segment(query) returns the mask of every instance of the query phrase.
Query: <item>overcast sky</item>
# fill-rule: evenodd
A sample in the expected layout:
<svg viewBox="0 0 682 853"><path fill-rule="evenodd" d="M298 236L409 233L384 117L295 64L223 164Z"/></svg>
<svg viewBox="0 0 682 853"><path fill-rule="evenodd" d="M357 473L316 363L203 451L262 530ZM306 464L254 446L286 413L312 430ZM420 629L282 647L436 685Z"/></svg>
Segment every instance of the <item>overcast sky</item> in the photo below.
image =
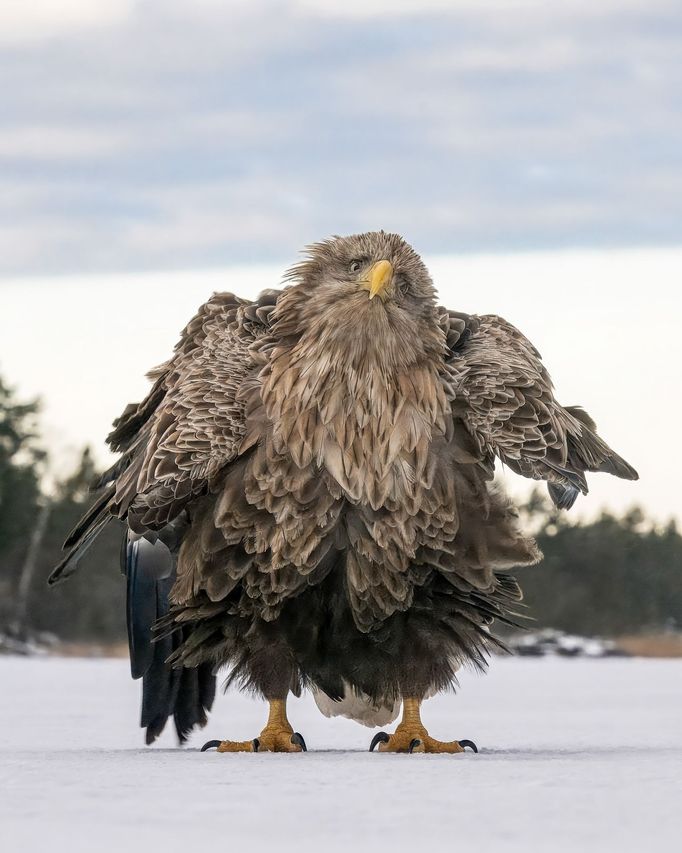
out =
<svg viewBox="0 0 682 853"><path fill-rule="evenodd" d="M35 0L0 3L0 275L199 267L290 258L292 250L323 235L382 227L407 233L424 250L432 253L584 246L672 245L679 242L682 217L682 10L679 0L322 0L157 0Z"/></svg>

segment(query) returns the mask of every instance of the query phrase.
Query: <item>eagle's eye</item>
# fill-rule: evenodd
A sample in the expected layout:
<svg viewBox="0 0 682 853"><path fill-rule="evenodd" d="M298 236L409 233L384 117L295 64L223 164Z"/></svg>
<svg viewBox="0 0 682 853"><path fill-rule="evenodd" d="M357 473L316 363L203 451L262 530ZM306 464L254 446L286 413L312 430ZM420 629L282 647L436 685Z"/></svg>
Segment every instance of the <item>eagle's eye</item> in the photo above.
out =
<svg viewBox="0 0 682 853"><path fill-rule="evenodd" d="M361 261L356 259L351 261L349 265L349 271L352 273L356 273L360 271L361 265Z"/></svg>
<svg viewBox="0 0 682 853"><path fill-rule="evenodd" d="M408 279L403 275L397 275L396 285L398 290L402 296L407 294L410 288L410 283Z"/></svg>

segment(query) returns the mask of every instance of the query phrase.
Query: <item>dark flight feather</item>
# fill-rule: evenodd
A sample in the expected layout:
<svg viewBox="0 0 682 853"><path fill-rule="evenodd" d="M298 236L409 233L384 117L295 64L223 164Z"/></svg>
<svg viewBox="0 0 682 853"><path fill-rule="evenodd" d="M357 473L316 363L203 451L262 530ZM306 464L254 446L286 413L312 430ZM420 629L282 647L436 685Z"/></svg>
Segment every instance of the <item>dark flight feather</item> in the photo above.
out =
<svg viewBox="0 0 682 853"><path fill-rule="evenodd" d="M205 725L215 694L215 678L210 665L203 664L197 668L177 670L168 663L168 659L178 647L183 637L178 635L154 637L153 629L157 621L168 615L170 607L169 598L176 574L174 554L159 538L154 543L142 538L125 542L122 554L122 569L127 579L127 620L130 660L132 677L143 681L142 696L141 726L146 729L146 744L152 743L164 729L168 718L173 717L179 741L183 743L194 727ZM192 631L188 629L184 632L186 640Z"/></svg>

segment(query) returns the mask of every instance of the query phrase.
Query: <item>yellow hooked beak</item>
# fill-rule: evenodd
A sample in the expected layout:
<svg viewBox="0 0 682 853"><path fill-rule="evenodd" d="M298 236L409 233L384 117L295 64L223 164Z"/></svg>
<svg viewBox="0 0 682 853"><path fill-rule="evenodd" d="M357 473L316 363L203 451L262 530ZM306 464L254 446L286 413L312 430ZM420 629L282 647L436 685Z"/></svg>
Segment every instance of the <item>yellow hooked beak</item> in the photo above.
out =
<svg viewBox="0 0 682 853"><path fill-rule="evenodd" d="M377 294L383 300L385 291L392 278L393 272L392 264L387 260L381 260L372 265L367 274L367 278L361 281L361 287L369 291L369 297L371 301Z"/></svg>

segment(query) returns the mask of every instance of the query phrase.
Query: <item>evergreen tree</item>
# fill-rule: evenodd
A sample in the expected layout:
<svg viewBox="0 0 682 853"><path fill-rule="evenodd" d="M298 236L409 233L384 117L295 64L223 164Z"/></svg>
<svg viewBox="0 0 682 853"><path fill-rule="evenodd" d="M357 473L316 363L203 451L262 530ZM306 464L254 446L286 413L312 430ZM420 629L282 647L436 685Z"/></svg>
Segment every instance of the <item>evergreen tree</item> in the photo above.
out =
<svg viewBox="0 0 682 853"><path fill-rule="evenodd" d="M620 519L606 512L593 522L570 524L566 515L559 517L535 493L524 509L539 525L538 541L545 558L538 566L518 570L517 575L524 591L527 614L533 618L537 627L552 627L576 633L607 636L640 632L654 632L669 628L682 628L682 538L673 522L661 530L647 520L641 508L634 508Z"/></svg>
<svg viewBox="0 0 682 853"><path fill-rule="evenodd" d="M30 594L29 615L32 628L54 633L66 641L113 642L125 639L125 582L119 570L120 550L124 526L114 521L101 534L91 549L83 558L78 572L65 584L52 588L46 587L46 579L51 570L61 558L61 546L68 533L93 500L90 488L97 475L90 450L86 448L74 473L58 484L53 498L49 522Z"/></svg>
<svg viewBox="0 0 682 853"><path fill-rule="evenodd" d="M37 401L22 403L17 400L14 392L0 376L0 624L9 621L13 615L14 596L27 546L38 510L40 495L40 481L45 454L38 445L36 423L39 406Z"/></svg>

